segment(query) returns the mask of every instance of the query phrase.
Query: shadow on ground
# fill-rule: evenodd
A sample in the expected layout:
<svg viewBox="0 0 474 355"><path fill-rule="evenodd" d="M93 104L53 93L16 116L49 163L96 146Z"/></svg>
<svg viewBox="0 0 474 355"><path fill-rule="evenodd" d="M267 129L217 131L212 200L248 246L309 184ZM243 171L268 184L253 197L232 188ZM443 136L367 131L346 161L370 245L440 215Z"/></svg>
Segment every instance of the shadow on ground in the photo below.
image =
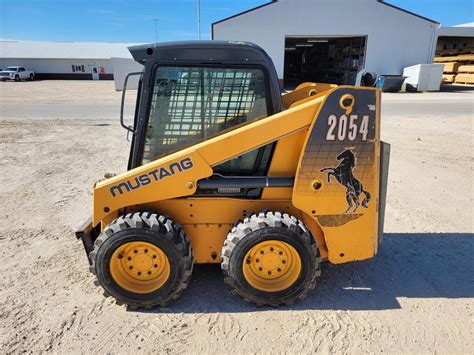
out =
<svg viewBox="0 0 474 355"><path fill-rule="evenodd" d="M280 307L279 310L379 310L400 308L397 297L416 298L474 298L474 233L389 233L384 236L378 255L370 260L339 265L323 264L321 277L314 291L310 293L307 299L291 307ZM225 312L243 312L264 311L270 308L257 308L246 304L239 298L231 295L228 288L224 283L219 265L197 265L194 270L191 283L180 299L167 308L142 312L176 313Z"/></svg>
<svg viewBox="0 0 474 355"><path fill-rule="evenodd" d="M450 85L442 84L440 88L440 91L445 92L451 92L470 91L474 91L474 85L470 85L456 84L452 85L451 83Z"/></svg>

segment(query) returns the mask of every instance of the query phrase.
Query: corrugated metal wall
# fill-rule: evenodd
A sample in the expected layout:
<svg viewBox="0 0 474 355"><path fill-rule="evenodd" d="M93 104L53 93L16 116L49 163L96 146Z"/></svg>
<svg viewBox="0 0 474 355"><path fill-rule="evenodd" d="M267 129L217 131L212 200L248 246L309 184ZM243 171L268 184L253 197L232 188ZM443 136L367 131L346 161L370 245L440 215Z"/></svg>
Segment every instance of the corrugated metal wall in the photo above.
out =
<svg viewBox="0 0 474 355"><path fill-rule="evenodd" d="M405 66L432 62L437 24L407 13L373 0L281 0L258 9L213 25L214 40L237 40L253 42L263 47L273 59L279 78L283 79L285 36L318 37L343 36L367 36L367 48L364 71L376 72L380 74L401 74Z"/></svg>

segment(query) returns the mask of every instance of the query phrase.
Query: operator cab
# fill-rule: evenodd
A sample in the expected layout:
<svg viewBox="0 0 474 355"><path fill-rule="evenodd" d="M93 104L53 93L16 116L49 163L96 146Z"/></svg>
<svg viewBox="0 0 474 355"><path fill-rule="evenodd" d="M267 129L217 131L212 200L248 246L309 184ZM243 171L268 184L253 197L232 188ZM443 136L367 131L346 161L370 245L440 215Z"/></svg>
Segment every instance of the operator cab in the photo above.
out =
<svg viewBox="0 0 474 355"><path fill-rule="evenodd" d="M144 73L134 73L140 75L140 81L134 120L133 137L128 167L131 169L241 126L280 112L282 106L278 79L272 61L262 48L250 43L242 42L209 41L197 42L173 42L158 44L136 46L129 49L135 61L144 65ZM231 177L246 176L266 176L275 142L213 166L214 174ZM243 189L214 189L198 190L197 195L210 195L252 197L259 197L261 189Z"/></svg>

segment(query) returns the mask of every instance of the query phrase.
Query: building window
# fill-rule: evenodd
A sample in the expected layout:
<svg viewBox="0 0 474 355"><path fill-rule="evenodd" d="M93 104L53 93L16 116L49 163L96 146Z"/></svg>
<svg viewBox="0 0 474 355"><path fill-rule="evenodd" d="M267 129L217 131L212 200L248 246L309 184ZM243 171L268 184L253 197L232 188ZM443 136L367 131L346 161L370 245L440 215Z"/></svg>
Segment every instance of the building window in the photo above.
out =
<svg viewBox="0 0 474 355"><path fill-rule="evenodd" d="M84 65L72 65L72 71L75 72L85 72L85 70Z"/></svg>

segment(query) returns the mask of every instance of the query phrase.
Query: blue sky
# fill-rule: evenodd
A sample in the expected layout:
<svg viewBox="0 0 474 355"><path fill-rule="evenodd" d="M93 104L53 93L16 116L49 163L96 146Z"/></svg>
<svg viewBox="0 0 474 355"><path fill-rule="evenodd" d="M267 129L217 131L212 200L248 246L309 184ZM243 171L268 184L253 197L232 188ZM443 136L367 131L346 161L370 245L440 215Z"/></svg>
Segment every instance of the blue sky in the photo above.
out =
<svg viewBox="0 0 474 355"><path fill-rule="evenodd" d="M155 25L153 19L158 19L158 41L197 39L196 8L196 0L142 0L138 1L126 0L0 0L0 38L7 39L65 41L151 42L155 42ZM447 26L474 21L473 8L473 0L388 0L387 2L437 21ZM267 0L201 0L201 31L203 39L210 39L210 23L267 2Z"/></svg>

